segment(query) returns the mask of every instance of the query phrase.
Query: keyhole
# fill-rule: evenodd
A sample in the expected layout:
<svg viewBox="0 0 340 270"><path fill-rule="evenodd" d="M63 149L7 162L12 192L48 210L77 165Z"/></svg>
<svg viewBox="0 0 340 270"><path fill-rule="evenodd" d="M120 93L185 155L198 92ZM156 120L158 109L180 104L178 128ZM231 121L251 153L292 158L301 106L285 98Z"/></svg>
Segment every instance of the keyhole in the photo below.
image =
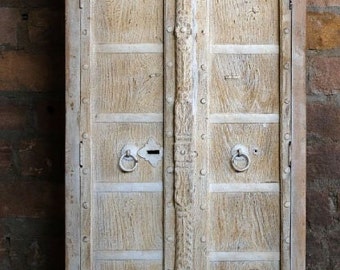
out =
<svg viewBox="0 0 340 270"><path fill-rule="evenodd" d="M147 150L147 154L152 155L159 155L160 154L160 150Z"/></svg>

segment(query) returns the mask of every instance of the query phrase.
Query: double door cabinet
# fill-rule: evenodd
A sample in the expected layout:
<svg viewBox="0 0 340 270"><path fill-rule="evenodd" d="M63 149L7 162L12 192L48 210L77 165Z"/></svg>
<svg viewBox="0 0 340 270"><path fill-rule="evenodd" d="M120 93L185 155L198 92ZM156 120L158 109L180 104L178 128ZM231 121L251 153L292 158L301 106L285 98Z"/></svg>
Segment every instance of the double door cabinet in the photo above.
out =
<svg viewBox="0 0 340 270"><path fill-rule="evenodd" d="M304 1L269 0L67 0L66 56L67 82L66 102L67 116L66 141L66 268L72 270L303 270L305 253L304 238L305 231L304 194L305 177L304 44Z"/></svg>

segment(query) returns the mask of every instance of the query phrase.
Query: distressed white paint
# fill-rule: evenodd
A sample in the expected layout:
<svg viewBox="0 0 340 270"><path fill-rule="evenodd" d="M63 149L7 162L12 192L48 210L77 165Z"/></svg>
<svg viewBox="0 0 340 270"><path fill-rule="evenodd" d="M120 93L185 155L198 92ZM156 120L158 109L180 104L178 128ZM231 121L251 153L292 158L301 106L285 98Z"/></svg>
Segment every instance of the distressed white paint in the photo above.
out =
<svg viewBox="0 0 340 270"><path fill-rule="evenodd" d="M163 186L162 182L159 182L155 183L95 183L94 187L96 192L162 192L163 190Z"/></svg>
<svg viewBox="0 0 340 270"><path fill-rule="evenodd" d="M96 44L94 47L95 52L102 53L162 53L163 51L163 44Z"/></svg>
<svg viewBox="0 0 340 270"><path fill-rule="evenodd" d="M279 114L252 114L248 113L250 114L210 114L209 119L210 123L217 123L215 124L222 123L278 123L279 121Z"/></svg>
<svg viewBox="0 0 340 270"><path fill-rule="evenodd" d="M214 262L225 261L279 261L280 257L280 253L278 252L211 252L210 251L209 256L210 261Z"/></svg>
<svg viewBox="0 0 340 270"><path fill-rule="evenodd" d="M151 113L100 113L102 114L97 114L95 117L95 122L100 123L162 123L163 121L163 114Z"/></svg>
<svg viewBox="0 0 340 270"><path fill-rule="evenodd" d="M222 44L211 45L211 52L217 54L278 54L279 52L279 46L277 45L240 45L228 44L220 45Z"/></svg>
<svg viewBox="0 0 340 270"><path fill-rule="evenodd" d="M154 260L162 260L163 258L163 252L160 250L156 250L152 251L96 251L94 254L95 259L98 260L141 260L145 261Z"/></svg>
<svg viewBox="0 0 340 270"><path fill-rule="evenodd" d="M231 183L227 184L210 184L209 187L209 191L212 192L221 192L232 193L253 192L275 192L273 193L279 192L279 184L277 183L249 183L245 184L241 183Z"/></svg>

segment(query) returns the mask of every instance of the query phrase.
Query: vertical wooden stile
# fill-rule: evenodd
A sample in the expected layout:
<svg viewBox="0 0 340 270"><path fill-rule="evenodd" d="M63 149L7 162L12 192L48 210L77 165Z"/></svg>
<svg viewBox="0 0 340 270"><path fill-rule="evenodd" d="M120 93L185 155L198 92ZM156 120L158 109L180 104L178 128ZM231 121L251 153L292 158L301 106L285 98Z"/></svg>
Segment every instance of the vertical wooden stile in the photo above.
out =
<svg viewBox="0 0 340 270"><path fill-rule="evenodd" d="M79 226L80 222L80 209L79 168L79 114L80 110L79 106L80 94L80 53L79 49L80 43L80 12L76 1L66 1L66 54L66 93L65 98L66 116L65 161L65 198L66 204L65 241L66 245L65 260L65 266L67 270L80 269L80 230Z"/></svg>
<svg viewBox="0 0 340 270"><path fill-rule="evenodd" d="M195 241L195 252L194 269L209 269L208 253L209 233L209 160L209 131L208 127L209 117L208 118L209 110L209 73L211 69L210 56L209 22L210 0L199 0L196 7L197 29L197 41L196 45L197 49L196 61L195 66L197 70L197 86L196 109L197 113L196 140L197 153L195 153L196 169L195 176L196 180L195 197L194 201L196 221L195 226L196 230Z"/></svg>
<svg viewBox="0 0 340 270"><path fill-rule="evenodd" d="M81 24L80 28L81 32L80 39L80 53L81 51L80 72L80 133L79 135L81 148L80 155L80 160L83 162L80 165L80 196L81 218L80 224L81 236L81 269L93 269L92 250L92 233L91 235L92 227L91 213L92 203L92 172L91 168L92 164L91 153L91 103L91 68L92 70L91 51L91 2L88 0L83 2L83 7L81 10Z"/></svg>
<svg viewBox="0 0 340 270"><path fill-rule="evenodd" d="M292 89L293 93L292 98L293 115L292 154L292 177L291 210L292 214L291 223L291 254L291 270L296 270L305 269L306 265L305 261L306 249L306 90L306 67L305 63L306 31L306 0L294 0L292 8L293 19L292 36L292 56L293 60L292 67Z"/></svg>
<svg viewBox="0 0 340 270"><path fill-rule="evenodd" d="M291 229L290 225L291 211L291 175L290 152L292 137L292 112L291 108L292 104L291 89L291 69L292 65L291 50L292 25L291 22L291 13L289 0L281 0L280 3L280 82L280 102L281 106L280 111L280 169L281 195L281 270L290 270L291 248Z"/></svg>
<svg viewBox="0 0 340 270"><path fill-rule="evenodd" d="M173 197L174 195L174 132L174 113L175 87L175 78L176 74L175 69L175 38L174 34L175 18L175 0L164 1L164 71L165 69L164 78L164 141L164 181L164 230L164 269L174 269L175 259L175 209Z"/></svg>

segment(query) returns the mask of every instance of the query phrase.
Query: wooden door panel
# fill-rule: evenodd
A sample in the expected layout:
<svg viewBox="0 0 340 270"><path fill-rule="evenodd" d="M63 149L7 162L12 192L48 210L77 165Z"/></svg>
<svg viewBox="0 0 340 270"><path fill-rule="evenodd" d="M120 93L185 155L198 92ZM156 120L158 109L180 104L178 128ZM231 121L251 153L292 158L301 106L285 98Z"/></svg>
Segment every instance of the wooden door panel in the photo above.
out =
<svg viewBox="0 0 340 270"><path fill-rule="evenodd" d="M153 138L161 147L163 143L163 123L112 123L110 124L97 124L97 125L93 132L94 136L93 147L93 158L95 182L129 183L134 183L157 182L162 183L162 174L163 168L161 160L156 167L151 166L146 160L139 158L139 163L136 171L129 173L123 173L120 169L118 164L122 154L121 150L122 150L124 146L130 144L134 145L139 149L143 147L147 142L149 138Z"/></svg>
<svg viewBox="0 0 340 270"><path fill-rule="evenodd" d="M212 138L210 146L210 179L211 183L279 183L279 128L277 124L214 124L209 126L211 131L210 137ZM240 173L235 172L231 165L231 160L232 156L231 151L236 144L241 144L247 147L249 151L250 162L250 166L247 171Z"/></svg>
<svg viewBox="0 0 340 270"><path fill-rule="evenodd" d="M212 56L211 89L211 100L210 113L279 113L279 59L278 54L254 54L234 55L216 54Z"/></svg>
<svg viewBox="0 0 340 270"><path fill-rule="evenodd" d="M156 0L136 0L132 1L120 0L98 0L93 2L93 11L92 15L93 21L93 35L97 43L162 43L163 37L163 2Z"/></svg>
<svg viewBox="0 0 340 270"><path fill-rule="evenodd" d="M95 73L93 77L94 83L94 91L95 109L96 113L111 113L162 113L163 109L163 60L163 55L158 53L156 54L118 54L98 53L96 59Z"/></svg>
<svg viewBox="0 0 340 270"><path fill-rule="evenodd" d="M261 1L263 0L246 1L232 0L228 1L220 0L212 0L211 14L212 40L214 44L278 44L279 36L279 1L275 0Z"/></svg>
<svg viewBox="0 0 340 270"><path fill-rule="evenodd" d="M298 186L291 177L290 151L294 141L293 133L292 102L296 102L292 96L292 69L291 0L171 0L167 1L149 0L97 0L91 1L79 0L79 29L68 34L78 33L78 39L72 38L78 45L79 55L72 49L69 59L78 70L68 74L68 79L76 78L80 81L75 101L69 96L67 105L80 127L75 133L80 142L75 151L79 160L79 172L73 167L67 171L72 182L68 187L68 205L73 210L68 213L68 223L79 241L70 249L80 262L73 260L68 269L122 270L301 270L291 267L292 249L292 193L297 198L291 187ZM151 138L162 148L160 161L156 166L144 159L140 153L132 159L129 151L122 153L123 148L130 144L137 151L144 147ZM69 220L76 203L80 205L77 214L78 224ZM248 165L244 170L238 170L232 163L233 158ZM120 165L122 159L128 167L136 166L131 173ZM242 145L243 150L233 154L235 145ZM73 239L67 230L67 239Z"/></svg>
<svg viewBox="0 0 340 270"><path fill-rule="evenodd" d="M162 226L163 215L162 204L162 195L160 192L156 193L149 192L145 193L124 193L105 191L97 193L96 197L95 210L93 220L93 229L94 249L99 255L101 251L110 251L113 255L115 251L144 250L162 250L163 231Z"/></svg>
<svg viewBox="0 0 340 270"><path fill-rule="evenodd" d="M216 192L210 194L211 205L210 209L211 246L208 248L213 252L221 251L224 252L279 252L280 248L280 226L279 197L274 193L232 193Z"/></svg>
<svg viewBox="0 0 340 270"><path fill-rule="evenodd" d="M261 262L255 261L257 262L250 262L252 263L246 262L225 262L211 263L211 270L279 270L280 268L279 262Z"/></svg>

